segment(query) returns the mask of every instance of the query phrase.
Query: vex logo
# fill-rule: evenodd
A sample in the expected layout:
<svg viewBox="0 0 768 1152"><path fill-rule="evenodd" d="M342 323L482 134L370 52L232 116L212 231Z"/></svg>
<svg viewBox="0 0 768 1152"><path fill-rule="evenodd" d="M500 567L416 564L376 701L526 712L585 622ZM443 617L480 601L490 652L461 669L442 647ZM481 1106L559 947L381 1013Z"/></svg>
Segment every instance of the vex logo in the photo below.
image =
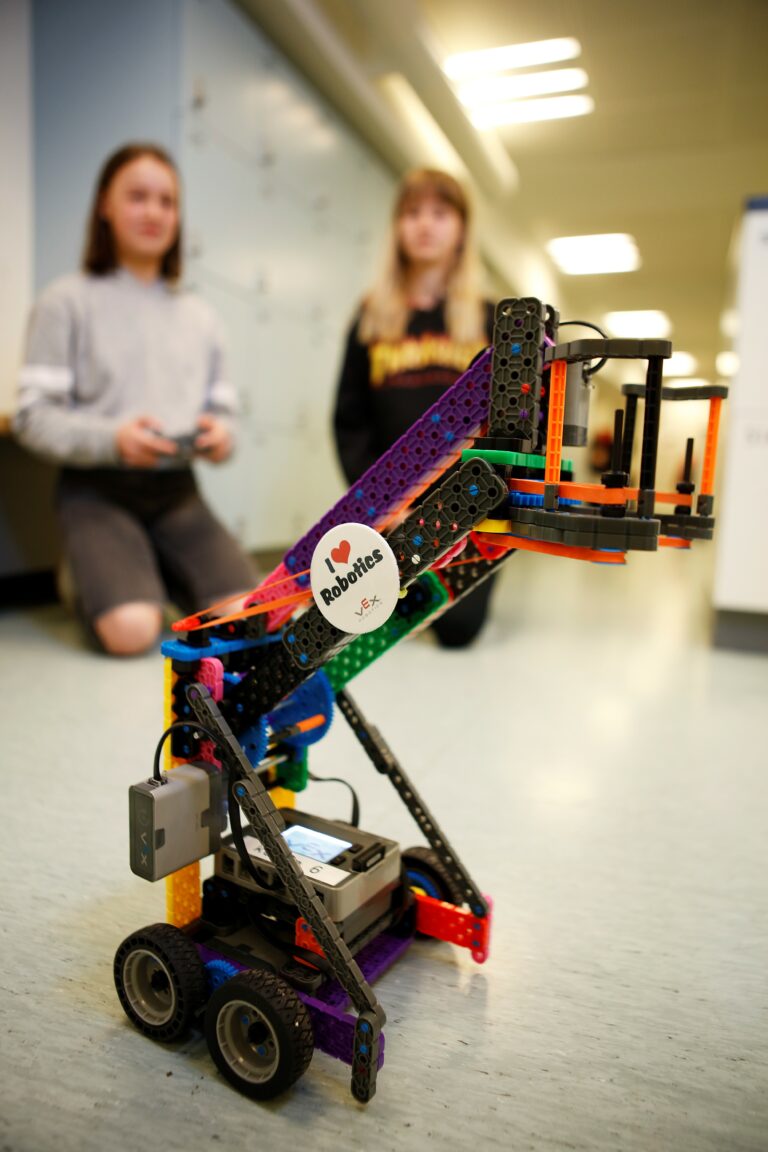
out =
<svg viewBox="0 0 768 1152"><path fill-rule="evenodd" d="M379 597L374 595L371 600L365 598L360 602L361 604L360 610L355 613L358 617L363 617L367 611L374 609L381 602Z"/></svg>
<svg viewBox="0 0 768 1152"><path fill-rule="evenodd" d="M344 524L330 530L317 545L311 562L310 579L314 599L322 614L337 627L346 632L368 632L384 623L393 610L398 598L400 589L399 573L394 555L384 538L368 526L359 524Z"/></svg>

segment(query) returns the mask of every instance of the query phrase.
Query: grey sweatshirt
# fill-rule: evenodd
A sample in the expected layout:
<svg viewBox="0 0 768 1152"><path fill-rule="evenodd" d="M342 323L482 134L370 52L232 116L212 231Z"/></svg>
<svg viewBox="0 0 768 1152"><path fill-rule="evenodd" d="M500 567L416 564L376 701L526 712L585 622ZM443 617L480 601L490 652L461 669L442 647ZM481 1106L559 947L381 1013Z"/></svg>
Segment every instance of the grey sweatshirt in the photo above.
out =
<svg viewBox="0 0 768 1152"><path fill-rule="evenodd" d="M156 417L169 437L194 432L198 415L206 411L228 419L236 414L236 391L227 379L218 322L201 298L158 281L148 285L122 269L102 277L78 273L53 282L40 296L31 315L13 425L18 440L32 451L68 465L87 467L120 465L115 443L116 429L127 420L142 415Z"/></svg>

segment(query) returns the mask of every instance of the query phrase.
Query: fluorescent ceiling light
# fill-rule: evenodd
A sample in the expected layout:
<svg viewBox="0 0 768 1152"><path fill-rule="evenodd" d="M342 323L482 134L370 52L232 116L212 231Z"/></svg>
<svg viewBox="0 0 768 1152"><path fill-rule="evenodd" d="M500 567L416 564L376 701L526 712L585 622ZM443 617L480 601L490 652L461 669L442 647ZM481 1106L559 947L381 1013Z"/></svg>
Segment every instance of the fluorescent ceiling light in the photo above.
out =
<svg viewBox="0 0 768 1152"><path fill-rule="evenodd" d="M632 311L614 311L606 314L603 321L604 325L612 336L623 338L654 339L665 339L669 337L672 327L668 315L661 310L634 310Z"/></svg>
<svg viewBox="0 0 768 1152"><path fill-rule="evenodd" d="M716 358L716 369L719 375L723 377L731 377L735 375L738 370L739 364L738 354L733 351L721 351Z"/></svg>
<svg viewBox="0 0 768 1152"><path fill-rule="evenodd" d="M557 97L535 100L515 101L476 108L470 115L473 124L480 129L496 127L507 124L523 123L579 116L590 113L594 110L594 102L591 97L583 95Z"/></svg>
<svg viewBox="0 0 768 1152"><path fill-rule="evenodd" d="M423 154L426 164L446 171L462 180L466 179L468 172L460 156L406 78L397 72L379 78L378 84L384 96L395 111L408 126Z"/></svg>
<svg viewBox="0 0 768 1152"><path fill-rule="evenodd" d="M598 234L594 235L555 238L547 243L547 250L562 272L571 275L579 275L635 271L640 265L640 257L634 238L627 234Z"/></svg>
<svg viewBox="0 0 768 1152"><path fill-rule="evenodd" d="M488 103L506 101L570 91L586 87L588 83L588 76L585 70L580 68L567 68L512 76L489 76L475 79L459 86L457 93L460 100L465 106L474 107Z"/></svg>
<svg viewBox="0 0 768 1152"><path fill-rule="evenodd" d="M451 55L443 62L443 70L451 79L459 80L517 69L578 58L581 52L580 42L572 37L547 40L506 46Z"/></svg>
<svg viewBox="0 0 768 1152"><path fill-rule="evenodd" d="M667 378L665 375L664 383L670 385L682 387L684 386L693 388L702 387L711 387L711 382L707 379L695 377L687 377L679 379Z"/></svg>
<svg viewBox="0 0 768 1152"><path fill-rule="evenodd" d="M698 368L698 364L695 358L690 354L686 352L677 350L673 352L672 356L664 361L664 373L673 376L692 376Z"/></svg>

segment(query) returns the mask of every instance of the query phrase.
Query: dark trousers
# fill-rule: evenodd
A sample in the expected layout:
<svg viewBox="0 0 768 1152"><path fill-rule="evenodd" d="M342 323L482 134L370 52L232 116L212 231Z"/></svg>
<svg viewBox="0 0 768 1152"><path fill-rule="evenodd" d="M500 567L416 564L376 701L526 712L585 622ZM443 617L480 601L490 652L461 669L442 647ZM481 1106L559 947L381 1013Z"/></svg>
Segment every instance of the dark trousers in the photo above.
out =
<svg viewBox="0 0 768 1152"><path fill-rule="evenodd" d="M477 588L460 599L437 620L432 626L440 645L444 647L460 648L468 645L477 637L487 619L495 576L489 576Z"/></svg>

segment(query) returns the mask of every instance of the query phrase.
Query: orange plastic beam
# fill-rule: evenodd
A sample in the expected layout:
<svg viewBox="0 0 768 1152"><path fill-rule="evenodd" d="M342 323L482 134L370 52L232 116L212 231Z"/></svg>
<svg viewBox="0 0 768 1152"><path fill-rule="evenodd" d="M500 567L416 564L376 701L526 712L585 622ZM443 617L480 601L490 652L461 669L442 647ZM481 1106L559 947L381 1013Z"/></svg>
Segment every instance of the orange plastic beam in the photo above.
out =
<svg viewBox="0 0 768 1152"><path fill-rule="evenodd" d="M549 384L549 401L545 466L545 484L558 483L560 478L563 434L567 365L565 361L560 360L552 362Z"/></svg>
<svg viewBox="0 0 768 1152"><path fill-rule="evenodd" d="M700 493L704 496L711 496L713 492L719 428L722 401L722 397L711 397L710 402L708 426L707 430Z"/></svg>
<svg viewBox="0 0 768 1152"><path fill-rule="evenodd" d="M666 547L684 549L690 549L691 545L690 541L679 538L673 537L660 536L658 539L658 545L661 547Z"/></svg>
<svg viewBox="0 0 768 1152"><path fill-rule="evenodd" d="M679 506L692 507L693 497L691 494L683 494L675 492L656 492L655 497L655 502L660 503L673 504Z"/></svg>

